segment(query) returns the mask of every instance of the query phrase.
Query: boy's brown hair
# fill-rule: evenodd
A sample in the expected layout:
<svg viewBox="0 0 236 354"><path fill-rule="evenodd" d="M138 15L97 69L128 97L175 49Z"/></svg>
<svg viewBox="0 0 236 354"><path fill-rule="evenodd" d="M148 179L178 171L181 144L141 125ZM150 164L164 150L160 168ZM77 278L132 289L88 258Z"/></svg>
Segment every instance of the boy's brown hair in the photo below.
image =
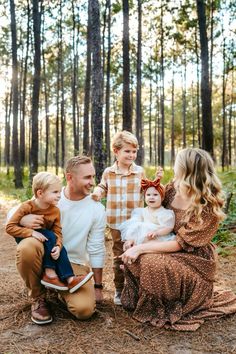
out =
<svg viewBox="0 0 236 354"><path fill-rule="evenodd" d="M112 140L112 150L120 150L124 145L125 144L129 144L138 149L139 147L137 138L133 134L129 132L124 130L115 134Z"/></svg>

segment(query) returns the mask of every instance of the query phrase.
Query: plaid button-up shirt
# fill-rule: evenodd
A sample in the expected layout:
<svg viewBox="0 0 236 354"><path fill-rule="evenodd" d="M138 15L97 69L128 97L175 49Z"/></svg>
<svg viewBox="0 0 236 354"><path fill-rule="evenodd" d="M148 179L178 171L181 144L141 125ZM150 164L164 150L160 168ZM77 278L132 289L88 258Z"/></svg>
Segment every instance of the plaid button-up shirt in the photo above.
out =
<svg viewBox="0 0 236 354"><path fill-rule="evenodd" d="M116 161L113 166L106 168L102 175L102 179L98 186L103 189L103 197L106 196L107 198L106 208L107 216L107 222L108 226L114 229L117 229L121 223L125 221L131 217L131 213L134 208L138 208L143 206L142 196L141 189L141 180L144 176L144 171L142 167L137 165L134 162L130 167L128 174L123 174L121 171L120 172L118 166Z"/></svg>

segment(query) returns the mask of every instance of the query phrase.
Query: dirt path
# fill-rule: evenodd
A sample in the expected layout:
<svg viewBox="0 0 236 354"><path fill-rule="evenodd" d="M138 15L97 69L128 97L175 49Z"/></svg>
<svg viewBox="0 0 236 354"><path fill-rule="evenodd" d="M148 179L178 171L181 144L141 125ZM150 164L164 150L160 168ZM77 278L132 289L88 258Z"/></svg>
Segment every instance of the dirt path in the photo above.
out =
<svg viewBox="0 0 236 354"><path fill-rule="evenodd" d="M108 256L104 273L105 291L105 300L103 305L99 307L95 315L89 321L81 322L74 319L54 296L50 295L50 302L54 315L54 321L51 325L43 326L37 326L30 321L30 304L23 284L15 268L15 245L14 240L5 234L3 224L5 220L6 211L9 205L1 205L0 224L0 280L1 284L0 293L0 354L29 354L38 353L63 354L68 353L85 354L111 354L120 353L125 354L146 353L169 354L236 353L236 315L212 322L206 322L197 332L191 333L160 330L148 325L143 325L131 319L129 315L121 308L113 305L112 300L113 293L111 267L111 240L106 242ZM225 258L219 258L219 283L229 286L236 292L236 261L235 254ZM139 340L133 338L127 331L137 336Z"/></svg>

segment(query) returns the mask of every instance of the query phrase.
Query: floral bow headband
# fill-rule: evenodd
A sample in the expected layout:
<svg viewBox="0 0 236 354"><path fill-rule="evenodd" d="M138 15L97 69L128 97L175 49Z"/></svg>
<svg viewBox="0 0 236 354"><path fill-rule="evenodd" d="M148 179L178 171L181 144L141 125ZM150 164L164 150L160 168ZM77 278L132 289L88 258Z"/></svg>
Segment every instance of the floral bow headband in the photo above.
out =
<svg viewBox="0 0 236 354"><path fill-rule="evenodd" d="M153 181L146 179L142 179L141 182L141 188L144 193L145 193L148 188L153 187L158 191L160 195L162 200L164 199L165 191L164 187L160 182L160 178L157 178L157 179Z"/></svg>

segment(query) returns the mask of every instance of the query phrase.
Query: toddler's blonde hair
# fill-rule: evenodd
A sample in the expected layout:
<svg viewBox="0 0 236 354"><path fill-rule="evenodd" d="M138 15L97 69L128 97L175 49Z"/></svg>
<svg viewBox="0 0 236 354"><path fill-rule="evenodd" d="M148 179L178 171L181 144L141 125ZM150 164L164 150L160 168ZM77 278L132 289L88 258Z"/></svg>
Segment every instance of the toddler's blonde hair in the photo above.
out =
<svg viewBox="0 0 236 354"><path fill-rule="evenodd" d="M40 188L42 191L46 191L51 185L56 184L60 184L61 186L61 181L59 177L57 175L47 172L39 172L33 177L32 186L32 190L35 197L37 197L37 192Z"/></svg>
<svg viewBox="0 0 236 354"><path fill-rule="evenodd" d="M129 132L124 130L125 131L118 132L115 134L112 140L112 150L120 150L124 145L125 144L129 144L138 149L139 147L137 138L133 134Z"/></svg>

